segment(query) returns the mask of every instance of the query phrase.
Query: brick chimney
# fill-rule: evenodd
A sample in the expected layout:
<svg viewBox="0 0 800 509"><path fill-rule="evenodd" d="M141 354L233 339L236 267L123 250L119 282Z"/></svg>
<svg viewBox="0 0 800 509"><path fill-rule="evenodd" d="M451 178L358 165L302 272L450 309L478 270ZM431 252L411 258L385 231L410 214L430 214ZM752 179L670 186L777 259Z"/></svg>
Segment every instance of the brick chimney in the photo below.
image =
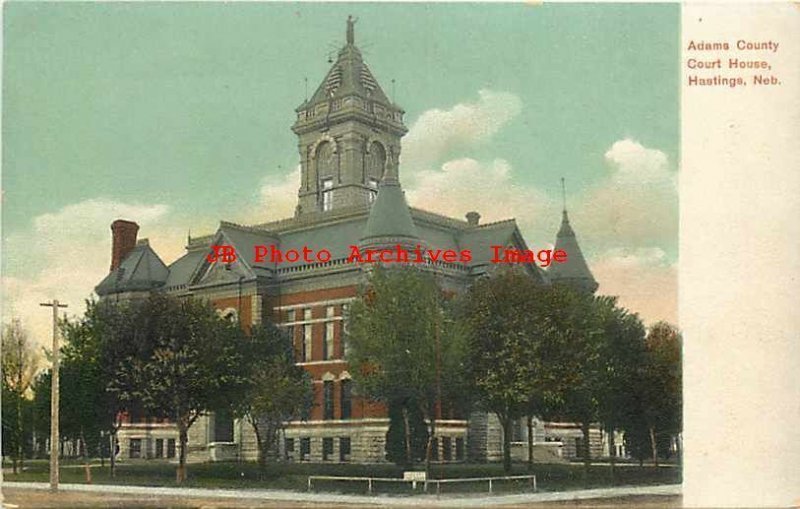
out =
<svg viewBox="0 0 800 509"><path fill-rule="evenodd" d="M139 227L137 223L130 221L119 219L111 223L112 239L112 258L110 271L114 271L136 245L137 241L137 235Z"/></svg>
<svg viewBox="0 0 800 509"><path fill-rule="evenodd" d="M469 225L473 226L477 226L479 223L480 217L481 217L479 213L475 211L471 211L466 214L466 218Z"/></svg>

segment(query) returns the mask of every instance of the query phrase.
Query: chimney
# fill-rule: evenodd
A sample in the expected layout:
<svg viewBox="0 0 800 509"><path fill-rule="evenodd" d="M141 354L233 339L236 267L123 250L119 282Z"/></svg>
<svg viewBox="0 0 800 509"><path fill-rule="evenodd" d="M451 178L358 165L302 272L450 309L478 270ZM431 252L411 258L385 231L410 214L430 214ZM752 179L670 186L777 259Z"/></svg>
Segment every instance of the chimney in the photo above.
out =
<svg viewBox="0 0 800 509"><path fill-rule="evenodd" d="M137 223L130 221L119 219L111 223L112 237L112 258L110 271L117 269L121 263L130 252L137 245L137 235L139 227Z"/></svg>
<svg viewBox="0 0 800 509"><path fill-rule="evenodd" d="M473 226L477 226L479 223L480 217L481 217L479 213L475 211L471 211L466 214L466 218L469 225Z"/></svg>

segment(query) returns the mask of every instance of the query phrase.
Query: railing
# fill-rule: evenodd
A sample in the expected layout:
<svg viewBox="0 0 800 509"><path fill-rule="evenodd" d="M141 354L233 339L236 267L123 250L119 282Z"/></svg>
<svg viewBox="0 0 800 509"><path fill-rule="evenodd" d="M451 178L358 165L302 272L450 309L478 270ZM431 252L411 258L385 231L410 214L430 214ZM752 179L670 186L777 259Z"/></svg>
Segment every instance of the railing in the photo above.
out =
<svg viewBox="0 0 800 509"><path fill-rule="evenodd" d="M491 494L494 492L494 484L499 481L511 481L528 480L533 492L537 491L536 475L521 475L517 476L488 477L470 478L436 479L429 479L424 481L411 479L392 478L355 477L333 476L308 476L308 491L312 491L314 481L330 481L365 482L367 486L367 494L373 494L375 483L412 483L412 487L418 484L424 484L424 492L428 493L428 485L432 484L436 485L436 494L440 496L442 484L473 483L487 483L488 493Z"/></svg>

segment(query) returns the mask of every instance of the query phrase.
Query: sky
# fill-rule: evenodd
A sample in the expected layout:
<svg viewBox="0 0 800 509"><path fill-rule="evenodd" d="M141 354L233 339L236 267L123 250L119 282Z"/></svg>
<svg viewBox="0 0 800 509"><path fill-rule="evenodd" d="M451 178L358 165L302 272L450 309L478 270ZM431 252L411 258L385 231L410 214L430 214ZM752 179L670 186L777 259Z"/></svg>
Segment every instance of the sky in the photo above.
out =
<svg viewBox="0 0 800 509"><path fill-rule="evenodd" d="M298 105L317 87L330 66L329 59L344 44L346 16L356 16L356 43L385 92L404 108L409 133L403 138L400 175L410 205L458 217L476 209L488 221L515 217L531 248L547 248L554 242L562 205L560 178L566 178L569 217L600 288L651 323L663 319L676 322L678 236L677 183L679 152L679 6L675 4L416 4L324 3L4 3L2 171L3 319L20 318L38 342L49 342L49 314L37 303L57 297L77 314L110 265L110 222L121 217L139 222L140 231L168 264L181 254L187 235L212 234L220 220L251 224L292 215L299 183L297 141L290 129Z"/></svg>

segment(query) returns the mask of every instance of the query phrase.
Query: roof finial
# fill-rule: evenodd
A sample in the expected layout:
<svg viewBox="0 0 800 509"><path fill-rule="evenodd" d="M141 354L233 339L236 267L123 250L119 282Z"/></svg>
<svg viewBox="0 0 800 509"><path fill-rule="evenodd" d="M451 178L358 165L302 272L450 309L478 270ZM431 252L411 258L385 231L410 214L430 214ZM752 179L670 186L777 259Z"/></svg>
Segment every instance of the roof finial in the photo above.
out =
<svg viewBox="0 0 800 509"><path fill-rule="evenodd" d="M348 45L354 45L354 25L358 18L354 19L352 16L348 16L347 23L346 41Z"/></svg>
<svg viewBox="0 0 800 509"><path fill-rule="evenodd" d="M562 190L562 197L563 211L566 211L566 197L565 178L563 177L561 178Z"/></svg>

